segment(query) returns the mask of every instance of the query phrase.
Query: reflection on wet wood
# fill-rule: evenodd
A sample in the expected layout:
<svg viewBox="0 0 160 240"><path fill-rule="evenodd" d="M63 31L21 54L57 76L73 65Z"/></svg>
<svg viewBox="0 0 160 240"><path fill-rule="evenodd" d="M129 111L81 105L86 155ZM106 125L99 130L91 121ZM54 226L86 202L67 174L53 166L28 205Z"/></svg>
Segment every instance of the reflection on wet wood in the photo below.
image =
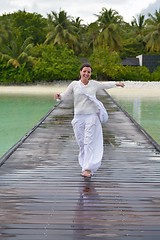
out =
<svg viewBox="0 0 160 240"><path fill-rule="evenodd" d="M78 149L73 133L70 122L73 116L73 112L69 105L62 103L55 108L51 113L17 149L5 162L0 169L0 239L3 240L54 240L77 240L102 239L129 240L133 239L138 240L160 240L160 234L160 155L146 137L139 130L133 123L115 104L108 96L100 96L109 112L109 122L103 126L104 136L104 155L101 167L89 181L80 176L80 168L77 161Z"/></svg>

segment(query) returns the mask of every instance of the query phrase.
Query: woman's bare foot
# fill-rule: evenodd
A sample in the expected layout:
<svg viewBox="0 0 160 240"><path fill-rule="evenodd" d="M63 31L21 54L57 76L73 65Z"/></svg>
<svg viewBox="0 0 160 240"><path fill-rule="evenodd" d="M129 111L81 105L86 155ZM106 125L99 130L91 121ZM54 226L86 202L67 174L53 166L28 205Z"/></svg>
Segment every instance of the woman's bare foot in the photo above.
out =
<svg viewBox="0 0 160 240"><path fill-rule="evenodd" d="M80 174L84 177L89 177L89 179L92 175L90 170L86 170L84 171Z"/></svg>

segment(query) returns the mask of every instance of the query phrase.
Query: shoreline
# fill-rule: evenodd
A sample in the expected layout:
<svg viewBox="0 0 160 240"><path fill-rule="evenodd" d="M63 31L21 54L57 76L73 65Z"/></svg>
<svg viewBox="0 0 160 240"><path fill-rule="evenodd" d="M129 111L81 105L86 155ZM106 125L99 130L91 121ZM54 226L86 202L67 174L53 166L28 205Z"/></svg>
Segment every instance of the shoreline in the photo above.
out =
<svg viewBox="0 0 160 240"><path fill-rule="evenodd" d="M151 97L159 97L160 99L160 82L137 82L125 81L125 87L123 88L118 88L120 87L109 89L106 91L112 96L126 97L124 96L132 97L136 96ZM0 86L0 95L8 95L6 94L13 95L52 95L52 96L57 92L63 92L66 88L70 81L64 81L64 82L42 85L41 84L25 86Z"/></svg>
<svg viewBox="0 0 160 240"><path fill-rule="evenodd" d="M0 95L13 94L24 95L22 94L31 95L52 95L56 92L62 90L60 91L64 91L67 86L70 83L66 82L67 83L63 82L65 83L58 83L51 85L53 84L44 85L38 84L38 85L14 86L0 86Z"/></svg>

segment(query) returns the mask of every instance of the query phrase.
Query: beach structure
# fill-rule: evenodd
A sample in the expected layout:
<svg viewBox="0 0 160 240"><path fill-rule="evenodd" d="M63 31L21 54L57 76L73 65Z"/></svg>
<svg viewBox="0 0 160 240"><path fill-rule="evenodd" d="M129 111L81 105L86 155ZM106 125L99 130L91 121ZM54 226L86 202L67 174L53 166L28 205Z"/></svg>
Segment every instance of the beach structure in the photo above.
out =
<svg viewBox="0 0 160 240"><path fill-rule="evenodd" d="M160 166L160 158L159 145L125 112L121 108L106 92L101 93L98 98L102 100L109 114L109 122L103 125L104 137L104 154L102 164L100 168L91 179L83 178L80 174L80 168L77 160L78 150L71 124L71 120L73 116L72 104L60 102L23 138L1 158L0 177L1 186L0 191L0 240L54 240L88 240L92 239L97 240L125 240L159 240L160 236L160 213L159 209L160 205L160 176L159 172Z"/></svg>
<svg viewBox="0 0 160 240"><path fill-rule="evenodd" d="M139 55L135 57L129 57L122 60L122 65L125 66L144 66L148 68L150 72L153 72L159 65L160 67L160 55L148 55L142 54L140 55Z"/></svg>

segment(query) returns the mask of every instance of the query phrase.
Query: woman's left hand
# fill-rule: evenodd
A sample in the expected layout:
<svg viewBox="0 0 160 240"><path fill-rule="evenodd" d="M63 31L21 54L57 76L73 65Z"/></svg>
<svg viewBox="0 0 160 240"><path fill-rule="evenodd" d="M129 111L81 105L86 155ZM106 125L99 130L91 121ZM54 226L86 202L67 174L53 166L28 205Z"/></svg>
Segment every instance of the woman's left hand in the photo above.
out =
<svg viewBox="0 0 160 240"><path fill-rule="evenodd" d="M125 86L125 84L121 82L117 82L116 85L116 86L123 87Z"/></svg>

